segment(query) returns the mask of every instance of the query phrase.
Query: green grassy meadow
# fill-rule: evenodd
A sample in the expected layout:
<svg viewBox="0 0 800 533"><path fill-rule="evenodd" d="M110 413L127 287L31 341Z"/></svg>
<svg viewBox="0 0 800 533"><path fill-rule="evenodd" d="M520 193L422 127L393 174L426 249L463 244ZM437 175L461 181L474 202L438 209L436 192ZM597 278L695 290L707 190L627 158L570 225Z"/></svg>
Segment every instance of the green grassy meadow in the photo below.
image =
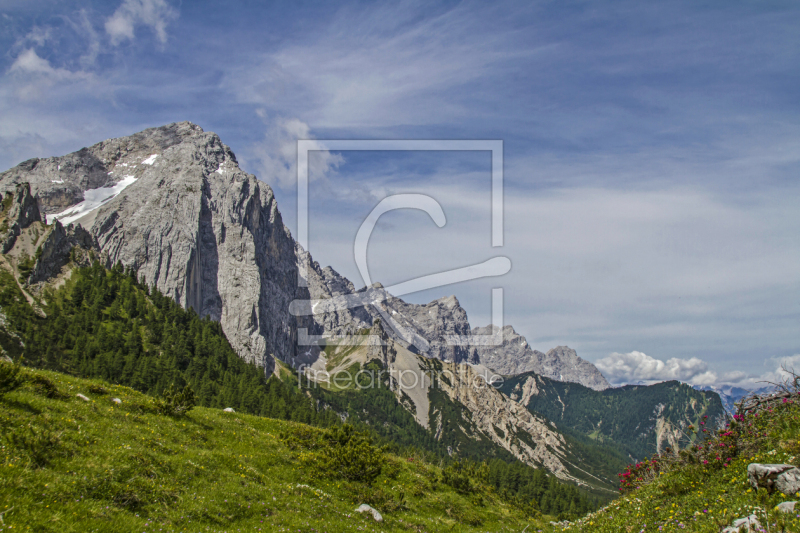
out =
<svg viewBox="0 0 800 533"><path fill-rule="evenodd" d="M0 425L3 435L0 457L0 530L53 532L246 531L306 532L325 531L516 531L540 529L548 518L533 519L489 490L463 494L441 482L442 470L417 458L388 455L382 473L371 485L322 475L311 460L301 460L302 451L286 446L285 437L295 432L321 431L302 424L200 407L179 418L159 414L154 399L131 389L53 372L25 370L28 380L24 386L0 398ZM353 512L364 501L383 512L384 522L376 523L370 515ZM32 382L32 376L44 376L57 386L56 395ZM78 392L90 398L89 403L76 397Z"/></svg>

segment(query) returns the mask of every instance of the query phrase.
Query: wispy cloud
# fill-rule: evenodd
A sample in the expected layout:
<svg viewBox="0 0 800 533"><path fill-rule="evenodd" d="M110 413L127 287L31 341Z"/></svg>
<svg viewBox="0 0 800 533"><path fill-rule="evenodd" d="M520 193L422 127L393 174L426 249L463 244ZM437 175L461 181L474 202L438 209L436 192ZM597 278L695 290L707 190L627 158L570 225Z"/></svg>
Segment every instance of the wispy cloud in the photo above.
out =
<svg viewBox="0 0 800 533"><path fill-rule="evenodd" d="M324 179L345 161L341 155L329 152L322 143L315 141L310 131L308 124L296 118L270 118L262 108L256 112L264 122L266 129L263 140L251 146L247 153L249 158L255 160L261 179L284 188L291 189L296 185L298 179L297 156L297 140L311 140L309 160L313 159L315 164L309 164L309 168L299 169L303 174L308 176L310 182Z"/></svg>
<svg viewBox="0 0 800 533"><path fill-rule="evenodd" d="M164 0L125 0L105 22L105 29L113 46L125 41L134 39L136 26L146 26L151 28L159 42L163 44L167 42L167 25L178 16L177 11Z"/></svg>
<svg viewBox="0 0 800 533"><path fill-rule="evenodd" d="M431 124L461 119L478 112L460 98L464 87L518 68L516 61L548 49L521 45L518 41L522 33L496 19L504 16L502 9L466 3L450 9L435 8L428 16L419 17L420 5L412 1L395 5L374 6L368 9L351 6L342 7L323 30L291 39L278 50L263 55L255 64L251 61L229 71L223 84L240 101L259 105L303 108L304 118L318 128L376 127L380 128L409 124ZM502 30L487 36L487 20ZM474 35L482 35L480 46L475 46Z"/></svg>

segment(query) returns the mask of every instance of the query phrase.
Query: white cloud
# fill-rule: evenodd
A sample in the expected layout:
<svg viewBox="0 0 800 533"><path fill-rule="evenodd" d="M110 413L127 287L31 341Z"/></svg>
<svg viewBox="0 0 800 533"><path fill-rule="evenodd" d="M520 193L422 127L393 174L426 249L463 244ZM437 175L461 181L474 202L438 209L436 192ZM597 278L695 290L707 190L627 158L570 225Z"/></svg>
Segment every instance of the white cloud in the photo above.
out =
<svg viewBox="0 0 800 533"><path fill-rule="evenodd" d="M307 124L296 118L269 120L264 111L259 109L258 114L268 126L263 141L251 148L251 156L258 161L259 177L266 182L286 188L290 188L296 184L298 175L297 162L297 140L313 140L313 137ZM326 150L323 144L313 141L309 157L310 169L299 169L308 173L310 181L323 179L333 171L344 161L341 155L332 153Z"/></svg>
<svg viewBox="0 0 800 533"><path fill-rule="evenodd" d="M602 373L613 383L621 383L641 381L661 381L672 380L705 382L711 378L707 363L697 358L684 359L674 358L664 361L652 357L638 351L626 353L613 353L605 358L598 360L595 364Z"/></svg>
<svg viewBox="0 0 800 533"><path fill-rule="evenodd" d="M71 71L67 69L53 67L48 60L39 56L35 49L29 48L18 55L8 70L9 74L14 76L22 83L18 87L17 94L24 99L30 99L37 95L39 90L59 82L81 80L85 80L91 77L91 74L81 71Z"/></svg>
<svg viewBox="0 0 800 533"><path fill-rule="evenodd" d="M791 376L791 371L800 372L800 355L778 358L771 358L766 361L775 369L761 374L748 374L742 371L732 371L721 373L713 371L706 362L698 358L681 359L674 358L664 361L637 351L626 353L614 353L595 362L596 366L613 385L642 382L651 383L672 380L677 380L694 385L707 385L716 387L737 386L745 388L759 388L771 383L782 383Z"/></svg>
<svg viewBox="0 0 800 533"><path fill-rule="evenodd" d="M105 21L105 29L110 38L113 45L117 45L126 40L133 40L135 36L134 30L137 25L149 26L154 32L158 40L163 44L167 41L166 28L169 22L177 17L177 12L164 0L124 0L118 9Z"/></svg>
<svg viewBox="0 0 800 533"><path fill-rule="evenodd" d="M9 69L10 72L21 72L34 73L53 74L57 72L49 63L49 61L38 56L37 52L32 48L30 48L21 53L16 59Z"/></svg>

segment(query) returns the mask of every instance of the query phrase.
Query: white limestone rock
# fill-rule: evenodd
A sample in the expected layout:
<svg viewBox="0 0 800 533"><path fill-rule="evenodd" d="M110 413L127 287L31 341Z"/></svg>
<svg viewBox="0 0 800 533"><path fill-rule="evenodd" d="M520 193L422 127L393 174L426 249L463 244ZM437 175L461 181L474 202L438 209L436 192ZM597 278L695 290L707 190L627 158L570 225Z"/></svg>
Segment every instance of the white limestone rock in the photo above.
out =
<svg viewBox="0 0 800 533"><path fill-rule="evenodd" d="M371 513L375 521L382 522L383 520L382 516L379 511L366 504L362 504L354 511L360 513L367 512Z"/></svg>

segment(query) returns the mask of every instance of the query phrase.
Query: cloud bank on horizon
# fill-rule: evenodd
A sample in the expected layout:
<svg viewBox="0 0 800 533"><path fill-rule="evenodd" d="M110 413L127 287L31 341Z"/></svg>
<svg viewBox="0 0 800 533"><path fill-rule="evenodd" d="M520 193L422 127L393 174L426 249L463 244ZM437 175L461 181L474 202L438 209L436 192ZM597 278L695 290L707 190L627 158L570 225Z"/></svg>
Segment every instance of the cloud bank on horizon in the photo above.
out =
<svg viewBox="0 0 800 533"><path fill-rule="evenodd" d="M711 370L708 363L698 358L683 359L673 358L664 361L637 351L626 353L613 353L606 357L600 359L594 363L612 385L617 386L628 384L647 384L675 380L698 386L730 387L735 386L750 390L782 383L796 375L800 375L800 354L787 357L767 359L763 365L769 369L760 373L754 372L749 373L737 370L720 373Z"/></svg>
<svg viewBox="0 0 800 533"><path fill-rule="evenodd" d="M512 272L502 279L450 286L410 296L417 303L456 293L474 325L486 325L490 316L488 295L496 282L506 287L505 318L539 350L568 343L615 382L679 379L693 383L746 383L777 371L776 362L799 354L797 325L800 321L800 181L800 101L795 96L800 77L800 5L663 2L655 5L632 1L596 3L590 9L566 2L402 2L397 5L315 2L300 5L179 2L173 0L59 1L0 3L0 169L29 158L62 154L102 140L174 121L190 120L216 133L235 150L242 166L274 186L286 224L295 227L295 139L504 139L506 245L502 253L512 259ZM442 203L448 224L436 229L424 215L398 212L384 215L375 231L368 259L373 277L387 284L482 261L497 254L490 246L488 164L485 154L328 153L320 140L308 163L311 179L311 253L359 284L351 243L362 220L387 193L427 193Z"/></svg>

